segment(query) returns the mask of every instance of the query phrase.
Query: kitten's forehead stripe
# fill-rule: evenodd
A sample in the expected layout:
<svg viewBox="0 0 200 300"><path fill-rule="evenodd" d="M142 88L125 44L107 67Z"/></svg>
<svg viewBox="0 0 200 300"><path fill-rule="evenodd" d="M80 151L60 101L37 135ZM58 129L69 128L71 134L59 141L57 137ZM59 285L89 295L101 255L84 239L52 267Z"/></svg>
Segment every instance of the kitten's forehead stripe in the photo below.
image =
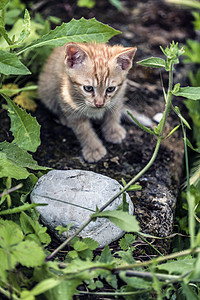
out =
<svg viewBox="0 0 200 300"><path fill-rule="evenodd" d="M87 48L85 45L82 45L83 48L87 53L92 63L93 68L94 80L94 85L102 86L104 85L109 86L110 74L109 62L110 62L113 57L123 49L123 47L121 46L112 46L114 47L107 46L100 44L87 44Z"/></svg>

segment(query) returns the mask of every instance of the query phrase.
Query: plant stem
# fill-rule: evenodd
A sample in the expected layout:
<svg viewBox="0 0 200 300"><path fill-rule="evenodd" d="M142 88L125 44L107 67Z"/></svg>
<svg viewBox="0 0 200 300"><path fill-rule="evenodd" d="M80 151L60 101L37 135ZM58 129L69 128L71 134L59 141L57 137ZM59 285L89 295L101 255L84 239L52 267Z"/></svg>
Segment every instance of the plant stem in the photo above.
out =
<svg viewBox="0 0 200 300"><path fill-rule="evenodd" d="M138 295L153 291L153 288L149 288L145 290L134 291L126 292L92 292L80 291L80 293L75 295L78 295L76 296L83 295L88 295L105 296L115 296L113 297L120 296L125 296Z"/></svg>
<svg viewBox="0 0 200 300"><path fill-rule="evenodd" d="M196 254L200 253L200 247L199 247L195 249L189 249L175 253L170 254L165 256L156 258L148 261L140 262L123 266L116 268L115 267L115 272L131 269L143 267L148 267L148 266L160 263L165 262L168 260L176 259L180 257L187 256L191 254Z"/></svg>
<svg viewBox="0 0 200 300"><path fill-rule="evenodd" d="M123 188L99 209L99 212L101 212L106 208L116 199L123 193L134 183L151 167L155 160L157 156L160 145L163 138L163 134L167 117L169 113L171 106L172 93L173 77L173 64L172 60L170 64L169 77L169 82L167 95L166 100L165 108L161 122L161 124L158 138L153 154L151 158L145 167L134 177L130 180L124 188ZM76 236L92 221L92 217L90 217L72 236L67 239L56 249L48 256L46 257L46 261L48 261L62 249Z"/></svg>

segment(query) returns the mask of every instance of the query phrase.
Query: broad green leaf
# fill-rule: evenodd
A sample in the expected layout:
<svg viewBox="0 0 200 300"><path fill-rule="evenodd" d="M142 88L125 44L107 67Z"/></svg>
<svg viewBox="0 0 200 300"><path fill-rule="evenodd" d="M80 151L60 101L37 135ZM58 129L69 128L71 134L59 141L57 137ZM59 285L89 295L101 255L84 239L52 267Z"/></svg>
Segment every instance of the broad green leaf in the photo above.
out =
<svg viewBox="0 0 200 300"><path fill-rule="evenodd" d="M11 120L11 130L15 138L13 142L17 144L22 148L32 152L35 152L37 148L40 144L40 126L37 121L35 117L33 117L25 111L21 109L7 96L3 94L4 95L2 95L7 102L9 106L9 116Z"/></svg>
<svg viewBox="0 0 200 300"><path fill-rule="evenodd" d="M199 100L200 98L200 87L191 87L187 86L189 87L184 87L178 89L180 90L176 91L172 91L173 95L178 96L184 97L188 99L195 100Z"/></svg>
<svg viewBox="0 0 200 300"><path fill-rule="evenodd" d="M7 4L9 1L10 0L1 0L0 3L0 10L4 8Z"/></svg>
<svg viewBox="0 0 200 300"><path fill-rule="evenodd" d="M13 221L7 220L3 221L3 219L0 224L0 247L7 249L16 244L21 242L23 239L23 234L19 226L15 223Z"/></svg>
<svg viewBox="0 0 200 300"><path fill-rule="evenodd" d="M181 282L182 289L183 293L185 296L187 300L199 300L199 296L197 294L192 288L192 287L183 282Z"/></svg>
<svg viewBox="0 0 200 300"><path fill-rule="evenodd" d="M124 251L119 251L115 252L115 256L116 255L122 258L122 260L129 264L131 264L135 263L135 261L133 257L133 249L129 248L129 249L125 251L123 250Z"/></svg>
<svg viewBox="0 0 200 300"><path fill-rule="evenodd" d="M113 36L120 33L120 32L98 21L94 18L87 20L83 18L79 20L72 19L69 23L64 23L40 38L17 53L20 54L25 51L32 49L36 47L39 47L47 45L57 46L61 46L69 42L93 42L95 41L100 43L106 42Z"/></svg>
<svg viewBox="0 0 200 300"><path fill-rule="evenodd" d="M112 255L108 245L106 245L103 250L100 257L99 261L102 263L111 263L114 259Z"/></svg>
<svg viewBox="0 0 200 300"><path fill-rule="evenodd" d="M147 289L151 287L152 287L152 282L144 279L143 278L139 278L135 276L131 277L126 275L126 271L122 271L121 273L120 271L119 277L131 287L133 287L135 289Z"/></svg>
<svg viewBox="0 0 200 300"><path fill-rule="evenodd" d="M30 291L29 292L28 296L30 297L32 294L32 296L36 296L41 294L53 288L61 283L61 280L59 279L49 278L44 280L39 283ZM21 299L27 299L27 294L22 292L21 297Z"/></svg>
<svg viewBox="0 0 200 300"><path fill-rule="evenodd" d="M190 276L190 280L193 279L194 279L194 280L199 278L200 276L200 253L198 253L196 260L194 264L194 269L191 275Z"/></svg>
<svg viewBox="0 0 200 300"><path fill-rule="evenodd" d="M118 211L111 211L107 210L102 212L93 214L90 216L93 218L99 217L103 217L107 218L112 222L123 230L129 232L138 232L139 230L139 226L135 216L131 215L127 212L116 210Z"/></svg>
<svg viewBox="0 0 200 300"><path fill-rule="evenodd" d="M150 58L149 58L142 60L138 62L137 63L141 65L146 67L159 68L165 68L166 64L165 60L161 58L156 57L152 57Z"/></svg>
<svg viewBox="0 0 200 300"><path fill-rule="evenodd" d="M86 245L87 245L90 250L95 250L99 245L99 243L91 238L89 237L85 238L82 240Z"/></svg>
<svg viewBox="0 0 200 300"><path fill-rule="evenodd" d="M124 237L120 239L119 244L120 248L125 251L126 250L128 250L131 245L135 240L135 236L131 234L125 234L125 236Z"/></svg>
<svg viewBox="0 0 200 300"><path fill-rule="evenodd" d="M18 180L22 179L26 179L30 174L26 169L17 165L13 162L11 161L7 158L5 153L0 152L0 178L7 177L9 177L14 178Z"/></svg>
<svg viewBox="0 0 200 300"><path fill-rule="evenodd" d="M6 270L10 270L14 269L15 265L16 267L17 262L16 258L9 252L9 249L4 249L0 248L0 260L1 262L0 275L3 270L5 271Z"/></svg>
<svg viewBox="0 0 200 300"><path fill-rule="evenodd" d="M17 261L24 266L29 267L35 267L39 266L43 264L45 259L45 254L40 246L35 243L35 242L26 240L28 241L23 241L18 244L12 248L13 254Z"/></svg>
<svg viewBox="0 0 200 300"><path fill-rule="evenodd" d="M3 141L5 142L0 143L0 151L6 154L6 158L15 165L24 168L28 168L34 170L47 170L50 168L39 166L37 163L27 151L17 146L16 144L7 142L8 141Z"/></svg>
<svg viewBox="0 0 200 300"><path fill-rule="evenodd" d="M39 240L39 244L44 244L48 245L50 243L51 239L49 235L49 234L46 233L47 229L47 227L43 227L37 220L34 220L25 213L23 212L21 212L20 217L20 221L21 227L23 231L26 235L26 239L28 237L29 239L33 239L33 236L35 236L38 244L38 240ZM29 238L29 237L31 233L31 237Z"/></svg>
<svg viewBox="0 0 200 300"><path fill-rule="evenodd" d="M4 75L27 75L32 73L28 70L28 69L18 58L15 54L6 52L2 50L0 50L0 73Z"/></svg>
<svg viewBox="0 0 200 300"><path fill-rule="evenodd" d="M170 274L182 274L182 275L187 273L193 270L194 268L194 264L195 260L193 259L180 259L180 260L168 262L160 265L156 267L157 269L161 270L166 271Z"/></svg>
<svg viewBox="0 0 200 300"><path fill-rule="evenodd" d="M88 249L88 246L86 245L87 244L81 241L76 241L73 247L74 247L74 250L78 251L76 252L82 251Z"/></svg>
<svg viewBox="0 0 200 300"><path fill-rule="evenodd" d="M49 290L45 293L45 299L52 300L71 300L76 292L76 288L81 284L81 280L73 279L73 278L68 280L60 282L60 284Z"/></svg>

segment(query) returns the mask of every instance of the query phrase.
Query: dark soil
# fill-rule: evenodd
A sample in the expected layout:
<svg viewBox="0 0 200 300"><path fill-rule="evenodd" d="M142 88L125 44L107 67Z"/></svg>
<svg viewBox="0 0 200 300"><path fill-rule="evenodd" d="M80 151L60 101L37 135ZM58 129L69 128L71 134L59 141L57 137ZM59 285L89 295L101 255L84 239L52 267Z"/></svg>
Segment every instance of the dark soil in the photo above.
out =
<svg viewBox="0 0 200 300"><path fill-rule="evenodd" d="M123 33L111 39L112 44L117 43L126 46L138 46L135 62L150 56L158 56L163 57L159 46L165 47L173 41L185 44L187 38L193 38L195 34L192 28L192 16L189 10L184 9L159 1L148 0L144 1L123 1L124 10L120 12L106 1L98 1L95 7L90 10L86 8L78 8L75 1L35 1L32 12L40 12L44 17L51 15L60 17L65 23L73 18L77 19L81 17L90 18L94 17L98 20L119 30ZM134 124L124 124L127 130L127 139L121 144L115 145L104 142L108 151L108 155L96 164L87 164L82 158L80 145L71 130L60 125L56 118L39 103L36 113L37 120L41 125L41 145L34 156L39 164L58 169L81 169L90 170L101 173L121 181L122 176L127 182L144 167L152 156L156 141L155 137L143 131ZM166 140L162 145L155 163L139 181L143 188L141 192L129 193L134 203L136 215L141 227L140 231L161 237L168 237L173 231L173 217L175 209L177 195L183 170L183 147L181 131L177 131L171 138ZM126 96L135 109L146 114L151 118L158 112L163 112L164 104L159 70L145 68L134 63L133 67L129 74L129 83ZM183 87L187 84L187 69L180 63L175 72L175 82L180 82ZM154 245L163 253L167 253L169 249L169 239L164 239L160 241L154 240ZM175 115L171 113L166 128L166 134L179 123ZM0 119L4 138L7 134L6 117ZM172 100L184 112L181 98ZM165 86L167 83L167 74L162 74ZM100 137L101 135L98 125L94 125ZM154 251L148 248L149 254L155 255Z"/></svg>

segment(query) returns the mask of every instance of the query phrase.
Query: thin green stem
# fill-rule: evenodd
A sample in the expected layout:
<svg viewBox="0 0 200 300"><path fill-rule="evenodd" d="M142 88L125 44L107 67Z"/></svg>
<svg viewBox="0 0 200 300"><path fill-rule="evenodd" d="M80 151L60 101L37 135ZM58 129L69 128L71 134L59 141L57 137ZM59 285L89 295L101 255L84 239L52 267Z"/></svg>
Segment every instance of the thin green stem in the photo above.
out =
<svg viewBox="0 0 200 300"><path fill-rule="evenodd" d="M139 233L137 231L136 235L142 239L140 240L142 240L149 245L149 246L155 250L155 252L156 252L161 256L163 256L163 254L155 247L145 238Z"/></svg>
<svg viewBox="0 0 200 300"><path fill-rule="evenodd" d="M124 266L123 266L116 268L115 267L115 272L118 271L126 270L131 269L143 267L147 267L151 265L154 265L160 263L165 262L168 260L176 259L180 257L187 256L191 254L195 254L200 253L200 247L199 247L195 249L189 249L182 251L174 253L161 257L156 258L148 261L140 262L135 263Z"/></svg>
<svg viewBox="0 0 200 300"><path fill-rule="evenodd" d="M82 291L78 294L76 294L77 296L80 295L88 295L105 296L125 296L138 295L146 293L153 291L153 288L148 288L148 289L136 291L124 292L90 292Z"/></svg>
<svg viewBox="0 0 200 300"><path fill-rule="evenodd" d="M161 142L163 138L163 134L167 117L169 113L171 106L172 93L173 77L173 62L170 63L169 78L168 92L167 94L165 108L161 122L160 130L158 138L153 154L151 158L145 167L135 176L129 181L130 182L116 194L98 210L101 212L106 208L116 199L122 194L134 183L151 167L155 160L157 156L160 146ZM56 249L48 256L46 257L46 261L48 261L62 249L76 236L92 221L92 217L90 217L72 236L67 239Z"/></svg>
<svg viewBox="0 0 200 300"><path fill-rule="evenodd" d="M186 175L187 181L187 193L188 211L188 219L190 238L190 245L192 249L195 247L195 218L194 214L195 206L195 200L194 196L190 193L190 183L189 164L188 151L187 144L186 129L181 119L181 123L183 135L184 144L185 156Z"/></svg>
<svg viewBox="0 0 200 300"><path fill-rule="evenodd" d="M188 156L187 141L186 132L185 127L181 119L181 123L183 135L184 144L185 160L186 171L187 187L187 192L190 192L190 183L189 168L189 160Z"/></svg>
<svg viewBox="0 0 200 300"><path fill-rule="evenodd" d="M5 288L0 287L0 293L4 295L9 299L11 299L10 296L10 292L9 291L4 289ZM20 300L20 298L19 298L14 294L12 294L12 299L15 300Z"/></svg>

